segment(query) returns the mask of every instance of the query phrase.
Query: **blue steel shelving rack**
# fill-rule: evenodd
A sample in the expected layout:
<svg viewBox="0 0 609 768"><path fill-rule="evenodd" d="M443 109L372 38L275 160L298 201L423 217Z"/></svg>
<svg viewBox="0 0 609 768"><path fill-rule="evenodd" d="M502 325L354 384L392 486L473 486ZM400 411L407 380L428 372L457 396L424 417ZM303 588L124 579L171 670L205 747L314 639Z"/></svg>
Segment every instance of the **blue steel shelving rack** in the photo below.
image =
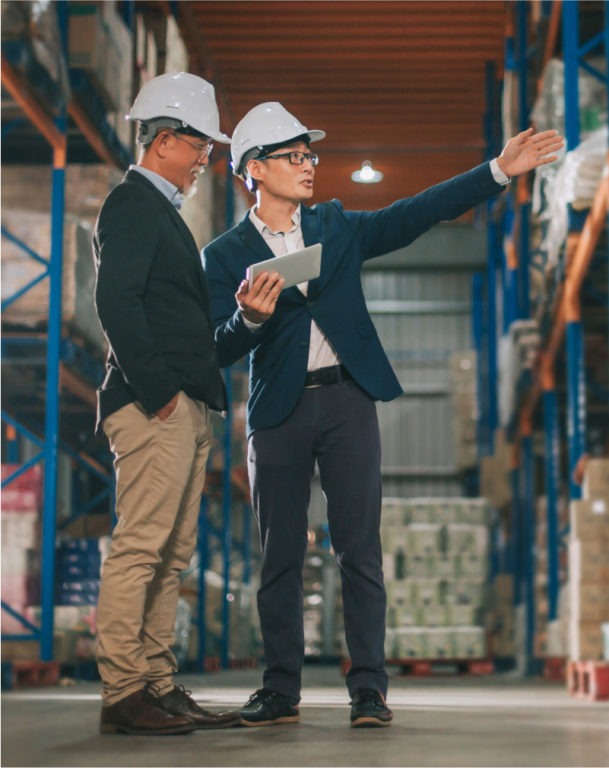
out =
<svg viewBox="0 0 609 768"><path fill-rule="evenodd" d="M581 492L576 470L585 452L586 389L583 349L583 332L579 294L601 228L606 225L609 206L609 181L603 179L592 208L585 219L570 212L570 232L581 231L571 266L565 281L563 297L555 313L536 368L521 399L516 421L512 428L515 447L511 475L511 539L507 570L514 575L514 603L525 608L525 654L527 671L534 671L533 642L535 626L534 577L535 497L533 437L533 417L537 402L541 398L544 439L544 481L547 504L549 621L557 618L559 582L559 549L564 531L559 530L558 507L559 485L559 416L554 365L557 354L566 333L567 369L567 412L569 499L579 499ZM561 21L565 82L565 134L569 151L579 144L578 68L582 67L605 83L609 94L609 74L592 67L583 57L600 47L609 55L609 3L604 2L604 28L584 43L579 40L579 0L561 3L543 2L541 8L544 20L548 22L548 38L555 36ZM498 255L493 221L489 227L489 262L503 258L503 332L515 320L530 317L528 274L530 260L529 199L524 180L519 180L514 201L510 196L504 216L504 229L508 237L505 251ZM528 40L530 3L526 0L517 0L513 7L513 27L506 36L506 69L516 73L518 85L518 131L528 128L530 104L528 82L531 58L536 51ZM496 361L496 338L483 308L484 290L482 276L477 276L474 285L474 333L479 355L487 358L489 369ZM479 432L479 454L488 453L487 439L493 424L493 412L488 412L488 423ZM494 269L492 265L487 272L488 316L496 308L489 298L494 285ZM490 374L479 383L484 398L497 381ZM555 38L546 42L546 58L552 55ZM487 326L488 337L479 329Z"/></svg>
<svg viewBox="0 0 609 768"><path fill-rule="evenodd" d="M63 234L68 115L72 118L90 145L103 161L124 166L129 159L129 155L103 120L97 128L78 102L72 98L68 103L56 104L55 119L42 107L39 96L13 65L13 60L20 61L27 55L22 43L11 41L2 47L2 85L52 150L53 160L51 196L51 238L49 259L40 256L3 226L1 233L30 257L44 266L43 272L2 302L2 311L43 280L49 280L49 311L45 338L21 336L17 339L2 338L2 358L10 360L11 349L25 345L37 351L46 346L43 357L46 371L44 432L40 437L38 425L20 422L3 409L1 421L5 424L7 457L12 464L19 464L17 469L2 480L2 489L13 482L35 464L44 463L41 557L41 620L38 628L2 600L2 610L19 621L30 634L2 634L2 640L34 641L40 643L40 659L47 662L53 659L55 544L57 530L56 509L58 454L60 449L78 466L95 475L102 483L102 490L82 504L74 506L73 515L64 525L76 517L88 512L113 493L112 477L94 459L75 451L60 440L59 430L61 385L60 376L70 380L63 363L80 357L69 339L62 339L62 296ZM68 10L66 0L56 0L55 7L63 57L67 62ZM39 453L20 465L17 438L18 434L39 449ZM21 126L23 120L19 119L3 126L3 138ZM83 74L75 71L77 91L87 92L87 82L82 82Z"/></svg>
<svg viewBox="0 0 609 768"><path fill-rule="evenodd" d="M56 496L59 418L59 370L61 327L61 284L63 253L63 221L66 155L66 107L60 110L56 121L51 120L39 106L10 64L2 58L2 83L52 148L53 157L51 213L51 247L48 261L30 251L31 256L46 266L40 279L49 279L49 309L46 363L47 367L45 421L45 436L39 453L2 481L3 488L36 463L44 460L44 496L41 562L41 625L38 629L2 601L2 609L18 619L32 634L22 637L40 642L40 655L42 660L51 660L53 656L53 626L55 547L55 500ZM64 2L57 4L58 23L64 50L67 42L67 8ZM37 283L37 279L3 302L2 310ZM21 432L21 426L14 422L13 428Z"/></svg>
<svg viewBox="0 0 609 768"><path fill-rule="evenodd" d="M63 362L74 356L69 340L61 338L61 302L63 246L64 193L67 146L67 119L69 115L101 161L125 167L132 159L105 122L105 114L95 98L82 71L70 71L71 85L80 98L63 105L56 120L51 119L40 105L38 96L18 73L7 56L2 55L2 84L53 150L53 176L51 210L51 257L45 260L3 227L3 234L45 267L44 273L1 303L3 310L43 279L49 279L50 297L47 336L45 341L35 338L25 340L38 348L46 342L46 399L44 435L39 438L34 425L21 423L3 410L2 420L7 430L7 459L18 465L17 433L41 450L2 481L3 489L38 462L44 462L44 498L42 514L43 527L41 577L41 622L38 628L2 600L2 610L18 620L30 634L2 635L4 640L24 640L40 642L40 660L47 661L53 659L53 632L56 517L57 466L59 449L65 453L79 466L94 474L105 485L100 492L77 507L65 526L75 517L85 514L114 493L112 473L106 474L94 461L73 450L59 439L60 371ZM249 583L251 571L251 514L248 504L243 504L243 536L241 541L233 541L231 529L232 478L231 451L232 420L229 414L224 427L222 485L222 522L218 529L207 522L207 498L202 501L199 528L200 569L197 626L199 633L197 669L205 670L205 591L204 574L212 538L218 541L222 550L224 594L222 613L221 664L229 667L230 620L229 586L232 554L243 559L243 582ZM57 0L56 7L64 53L67 49L68 12L66 0ZM225 214L227 226L233 225L234 207L232 175L227 167ZM134 25L134 2L126 2L124 6L125 19L132 30ZM21 119L3 128L3 137L23 123ZM2 339L3 359L11 348L11 340ZM230 400L231 388L231 369L225 376ZM7 52L20 56L19 46L14 44ZM172 4L172 12L175 17L180 7Z"/></svg>

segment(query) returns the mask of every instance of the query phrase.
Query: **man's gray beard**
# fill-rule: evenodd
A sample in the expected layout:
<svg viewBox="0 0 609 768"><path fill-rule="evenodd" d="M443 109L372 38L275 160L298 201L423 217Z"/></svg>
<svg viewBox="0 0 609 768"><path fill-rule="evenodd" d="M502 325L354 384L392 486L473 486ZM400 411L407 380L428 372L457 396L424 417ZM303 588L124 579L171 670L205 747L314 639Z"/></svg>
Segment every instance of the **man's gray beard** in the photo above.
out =
<svg viewBox="0 0 609 768"><path fill-rule="evenodd" d="M198 189L197 185L198 177L193 183L187 190L183 195L184 200L190 199L196 196Z"/></svg>

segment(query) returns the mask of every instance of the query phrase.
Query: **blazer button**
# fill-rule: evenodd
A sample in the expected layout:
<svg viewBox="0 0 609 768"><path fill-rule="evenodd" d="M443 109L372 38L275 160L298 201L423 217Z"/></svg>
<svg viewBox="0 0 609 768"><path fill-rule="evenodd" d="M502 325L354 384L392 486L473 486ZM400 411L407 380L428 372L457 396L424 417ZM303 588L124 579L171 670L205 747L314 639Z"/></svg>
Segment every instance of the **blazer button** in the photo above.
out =
<svg viewBox="0 0 609 768"><path fill-rule="evenodd" d="M300 346L307 347L309 346L309 343L305 341L301 341L300 344Z"/></svg>
<svg viewBox="0 0 609 768"><path fill-rule="evenodd" d="M316 301L314 300L309 300L307 303L308 306L313 307L316 305Z"/></svg>

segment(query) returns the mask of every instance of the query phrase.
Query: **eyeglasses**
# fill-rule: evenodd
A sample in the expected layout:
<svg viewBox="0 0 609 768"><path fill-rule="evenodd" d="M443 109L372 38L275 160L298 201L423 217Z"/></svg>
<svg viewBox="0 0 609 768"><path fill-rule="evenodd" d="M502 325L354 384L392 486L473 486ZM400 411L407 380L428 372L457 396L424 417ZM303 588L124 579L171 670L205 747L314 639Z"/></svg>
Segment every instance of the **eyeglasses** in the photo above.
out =
<svg viewBox="0 0 609 768"><path fill-rule="evenodd" d="M214 146L212 142L208 142L204 144L198 143L193 143L184 138L176 132L173 132L173 136L177 139L187 144L191 147L198 153L199 157L204 156L209 157L211 153Z"/></svg>
<svg viewBox="0 0 609 768"><path fill-rule="evenodd" d="M298 166L303 165L305 161L309 161L312 166L317 166L319 162L319 156L315 154L298 151L292 151L287 153L277 154L271 154L256 158L259 160L274 159L287 158L290 164Z"/></svg>

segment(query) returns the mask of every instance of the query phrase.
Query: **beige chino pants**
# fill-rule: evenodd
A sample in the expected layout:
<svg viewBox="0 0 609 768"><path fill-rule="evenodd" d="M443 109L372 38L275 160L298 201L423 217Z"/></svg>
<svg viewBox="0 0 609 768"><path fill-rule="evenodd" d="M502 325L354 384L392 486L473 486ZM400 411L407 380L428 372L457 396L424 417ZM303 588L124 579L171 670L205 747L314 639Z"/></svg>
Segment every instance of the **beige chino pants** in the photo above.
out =
<svg viewBox="0 0 609 768"><path fill-rule="evenodd" d="M104 420L103 427L115 457L117 523L113 532L110 554L104 562L97 612L98 645L97 660L102 683L102 702L109 706L149 684L153 685L157 694L162 695L173 688L172 676L178 669L172 650L180 574L189 564L195 545L200 502L205 480L205 471L210 445L210 426L207 406L180 393L175 411L164 421L146 414L137 403L129 404Z"/></svg>

